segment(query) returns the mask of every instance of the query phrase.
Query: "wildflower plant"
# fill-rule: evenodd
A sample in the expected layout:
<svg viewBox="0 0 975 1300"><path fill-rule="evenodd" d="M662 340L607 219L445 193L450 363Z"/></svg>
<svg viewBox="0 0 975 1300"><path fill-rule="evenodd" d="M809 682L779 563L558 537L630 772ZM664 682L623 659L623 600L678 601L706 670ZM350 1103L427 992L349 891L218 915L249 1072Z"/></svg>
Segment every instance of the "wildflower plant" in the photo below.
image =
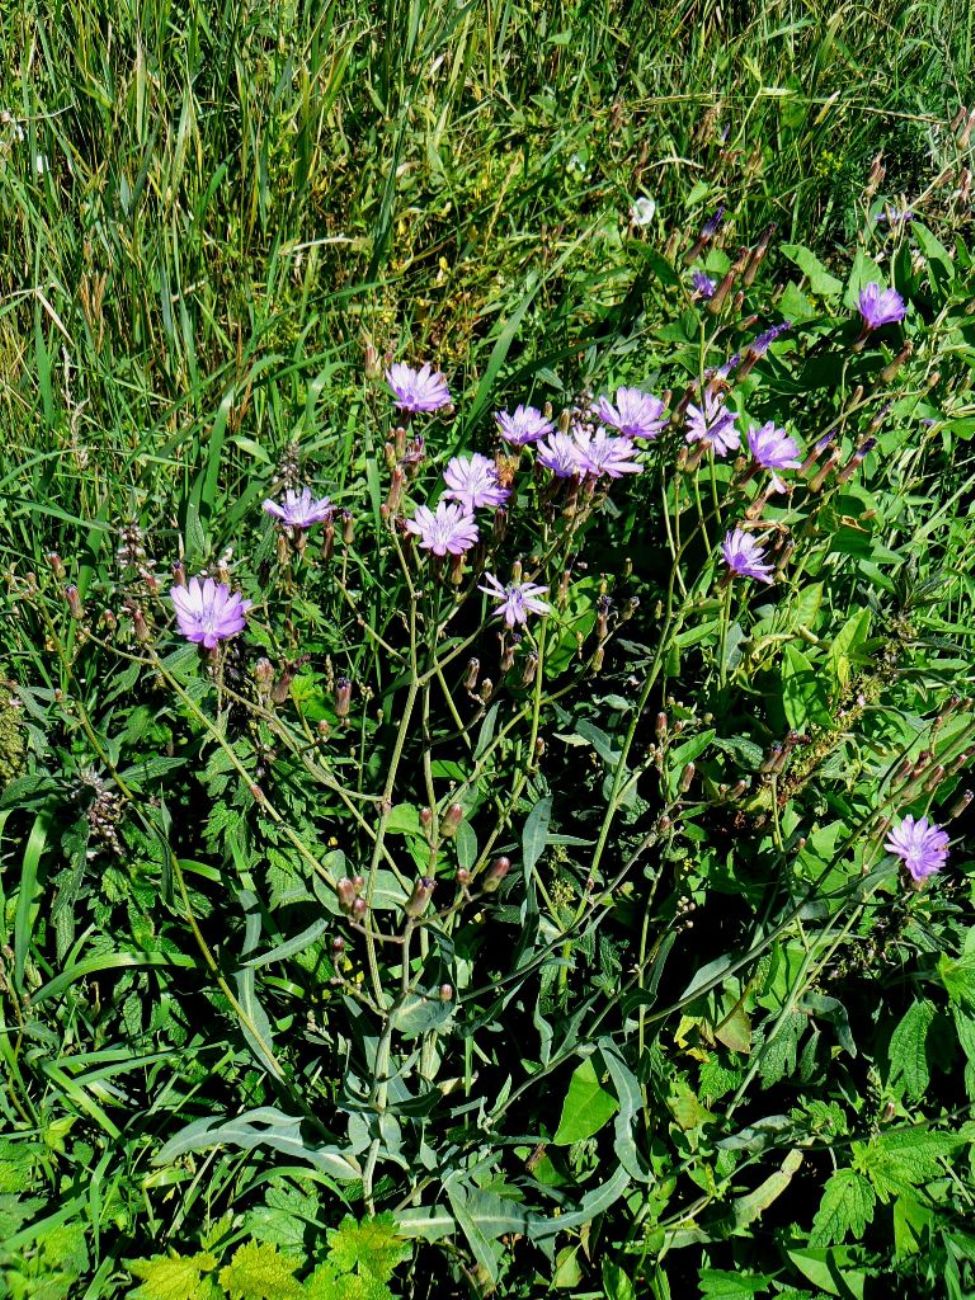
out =
<svg viewBox="0 0 975 1300"><path fill-rule="evenodd" d="M971 552L971 526L955 507L969 495L971 257L950 253L924 221L863 224L864 251L827 267L807 248L762 239L719 264L735 211L719 203L653 260L652 329L636 322L571 360L477 375L411 348L414 364L369 352L345 388L318 391L328 430L305 429L253 463L209 514L202 503L220 476L204 465L176 509L144 498L137 523L115 520L120 547L64 545L56 511L38 557L9 564L12 693L25 714L1 815L26 821L8 912L18 924L3 974L12 1000L10 1120L44 1130L51 1163L75 1123L96 1160L111 1162L123 1095L147 1110L135 1158L153 1216L175 1187L212 1176L215 1210L188 1194L178 1230L187 1257L119 1255L140 1279L177 1262L191 1282L245 1295L249 1268L280 1294L327 1294L367 1277L378 1296L410 1259L420 1276L515 1296L544 1268L565 1287L617 1296L687 1294L687 1279L735 1279L735 1241L760 1220L749 1294L879 1270L888 1203L902 1226L968 1243L969 1174L945 1172L973 1143L964 1112L974 1098L970 866L963 839L975 729L970 697L972 584L950 557ZM74 1022L96 1025L108 1004L141 1053L123 1087L111 1045L62 1058L37 1017L62 1001ZM44 1116L43 1079L71 1079L71 1114ZM137 1199L116 1213L127 1226L145 1211ZM642 277L647 231L631 232Z"/></svg>

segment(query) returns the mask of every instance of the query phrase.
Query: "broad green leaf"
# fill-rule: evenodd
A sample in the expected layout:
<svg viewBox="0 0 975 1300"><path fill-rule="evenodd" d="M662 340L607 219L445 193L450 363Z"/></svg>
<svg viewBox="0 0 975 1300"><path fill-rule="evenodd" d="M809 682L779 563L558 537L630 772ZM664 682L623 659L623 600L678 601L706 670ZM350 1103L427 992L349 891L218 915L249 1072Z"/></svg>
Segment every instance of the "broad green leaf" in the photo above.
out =
<svg viewBox="0 0 975 1300"><path fill-rule="evenodd" d="M789 642L783 651L782 679L783 707L790 727L800 731L811 725L828 727L831 723L826 696L821 677L805 654Z"/></svg>
<svg viewBox="0 0 975 1300"><path fill-rule="evenodd" d="M522 838L523 866L527 884L536 865L546 846L552 810L552 796L545 796L536 803L529 813L524 824Z"/></svg>
<svg viewBox="0 0 975 1300"><path fill-rule="evenodd" d="M700 1300L745 1300L749 1297L766 1294L772 1280L771 1276L750 1274L705 1268L699 1272Z"/></svg>
<svg viewBox="0 0 975 1300"><path fill-rule="evenodd" d="M204 1275L216 1267L217 1259L210 1253L199 1253L192 1256L173 1254L125 1261L129 1270L142 1284L129 1293L129 1300L211 1300L220 1294L212 1280Z"/></svg>
<svg viewBox="0 0 975 1300"><path fill-rule="evenodd" d="M832 296L841 293L843 289L843 282L832 275L814 253L803 245L783 244L779 246L779 251L796 265L808 279L810 291L814 294L824 296Z"/></svg>
<svg viewBox="0 0 975 1300"><path fill-rule="evenodd" d="M856 1239L860 1239L873 1218L876 1198L870 1183L853 1169L846 1168L836 1171L826 1183L809 1240L810 1246L827 1246L843 1242L850 1232Z"/></svg>
<svg viewBox="0 0 975 1300"><path fill-rule="evenodd" d="M828 670L833 683L833 689L839 691L845 690L851 679L854 661L857 653L862 651L868 637L872 615L870 608L866 606L849 618L834 638L827 657Z"/></svg>
<svg viewBox="0 0 975 1300"><path fill-rule="evenodd" d="M301 1263L300 1258L287 1256L281 1253L276 1245L251 1241L239 1247L228 1264L220 1271L219 1281L231 1300L291 1300L302 1295L302 1286L293 1275Z"/></svg>
<svg viewBox="0 0 975 1300"><path fill-rule="evenodd" d="M935 1016L935 1006L927 1000L914 1001L893 1032L889 1046L890 1071L887 1082L892 1088L898 1081L903 1080L904 1090L911 1099L916 1100L923 1095L928 1086L930 1079L926 1048L927 1035Z"/></svg>
<svg viewBox="0 0 975 1300"><path fill-rule="evenodd" d="M327 1236L329 1245L328 1260L337 1270L348 1273L359 1272L370 1275L382 1283L391 1278L396 1267L411 1256L411 1248L398 1233L396 1222L392 1214L384 1213L358 1222L350 1215L345 1216L337 1229L328 1229Z"/></svg>
<svg viewBox="0 0 975 1300"><path fill-rule="evenodd" d="M618 1109L618 1104L613 1095L600 1086L592 1056L588 1057L576 1068L571 1077L558 1128L553 1139L553 1144L565 1146L591 1137L609 1121Z"/></svg>

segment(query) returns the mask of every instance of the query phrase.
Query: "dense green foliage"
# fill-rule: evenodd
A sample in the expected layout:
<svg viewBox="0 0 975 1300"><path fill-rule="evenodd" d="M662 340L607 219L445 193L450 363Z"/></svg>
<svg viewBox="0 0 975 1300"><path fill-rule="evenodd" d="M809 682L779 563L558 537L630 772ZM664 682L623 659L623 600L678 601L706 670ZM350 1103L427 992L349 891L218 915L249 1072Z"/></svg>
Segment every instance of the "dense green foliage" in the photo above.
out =
<svg viewBox="0 0 975 1300"><path fill-rule="evenodd" d="M94 4L0 7L2 41L0 591L0 1294L16 1297L382 1297L468 1295L902 1297L975 1295L975 924L965 784L975 751L972 703L975 289L969 5L486 3ZM671 424L640 452L641 475L571 487L504 447L512 498L463 565L435 562L403 529L457 450L500 451L493 411L529 401L575 414L622 383L667 395ZM783 425L810 456L776 494L748 462L688 449L685 419L706 389L741 426ZM226 581L253 601L244 632L209 655L180 638L168 593L173 564ZM442 369L456 407L397 428L381 368L392 357ZM883 842L906 813L945 824L953 842L946 867L916 888ZM516 567L548 588L549 614L501 635L477 584ZM276 527L261 502L307 482L340 513L306 536ZM740 523L765 546L775 582L727 581L719 543ZM896 286L909 305L905 321L860 333L858 294L870 282ZM708 303L692 291L692 268L731 286ZM748 345L783 318L792 324L767 350ZM657 204L643 225L629 215L640 196ZM698 232L719 205L726 217L710 240Z"/></svg>

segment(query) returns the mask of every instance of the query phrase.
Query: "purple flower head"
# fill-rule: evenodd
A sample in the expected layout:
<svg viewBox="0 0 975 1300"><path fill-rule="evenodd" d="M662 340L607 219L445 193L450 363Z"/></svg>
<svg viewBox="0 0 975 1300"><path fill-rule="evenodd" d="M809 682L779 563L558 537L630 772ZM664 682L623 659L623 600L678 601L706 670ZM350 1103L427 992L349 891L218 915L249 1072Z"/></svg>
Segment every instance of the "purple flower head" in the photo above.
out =
<svg viewBox="0 0 975 1300"><path fill-rule="evenodd" d="M702 238L709 239L713 238L717 233L724 221L725 207L720 205L702 227L701 232Z"/></svg>
<svg viewBox="0 0 975 1300"><path fill-rule="evenodd" d="M795 440L783 430L770 421L759 428L751 427L747 436L748 446L755 461L764 468L772 470L798 468L801 462L799 456L800 449Z"/></svg>
<svg viewBox="0 0 975 1300"><path fill-rule="evenodd" d="M901 858L915 881L920 881L942 869L947 862L949 838L947 833L925 817L917 821L909 813L892 832L885 844L885 848L891 853Z"/></svg>
<svg viewBox="0 0 975 1300"><path fill-rule="evenodd" d="M461 555L478 542L478 529L473 517L462 504L441 499L434 512L425 506L417 507L414 518L406 522L406 528L420 538L419 545L442 557L447 554Z"/></svg>
<svg viewBox="0 0 975 1300"><path fill-rule="evenodd" d="M721 547L724 560L732 574L738 577L751 578L769 584L773 581L771 566L765 562L765 554L761 546L750 536L739 527L727 534Z"/></svg>
<svg viewBox="0 0 975 1300"><path fill-rule="evenodd" d="M583 474L594 477L606 476L615 479L625 474L642 472L642 466L634 461L635 451L632 441L628 438L610 436L603 428L593 434L586 430L577 428L573 434L578 462Z"/></svg>
<svg viewBox="0 0 975 1300"><path fill-rule="evenodd" d="M305 530L330 518L333 512L333 508L327 496L315 501L310 488L306 487L299 493L291 489L286 491L283 505L267 498L263 503L263 509L289 527Z"/></svg>
<svg viewBox="0 0 975 1300"><path fill-rule="evenodd" d="M699 270L695 270L691 276L692 286L694 291L701 299L708 300L712 297L716 289L716 282L706 274Z"/></svg>
<svg viewBox="0 0 975 1300"><path fill-rule="evenodd" d="M466 512L472 514L475 509L485 507L498 507L508 499L511 491L501 486L495 462L477 452L467 457L455 457L450 460L444 473L444 479L448 490L443 493L445 498L456 500L464 506Z"/></svg>
<svg viewBox="0 0 975 1300"><path fill-rule="evenodd" d="M194 576L185 588L178 585L170 589L170 597L174 605L180 632L191 642L201 644L207 649L213 650L219 641L230 638L244 629L246 621L245 615L252 602L244 599L236 592L231 592L227 585L217 583L209 577L202 582Z"/></svg>
<svg viewBox="0 0 975 1300"><path fill-rule="evenodd" d="M553 431L553 426L536 407L519 404L513 414L502 412L495 412L495 419L502 437L514 446L522 446L539 441Z"/></svg>
<svg viewBox="0 0 975 1300"><path fill-rule="evenodd" d="M605 425L617 430L625 438L655 439L666 423L665 404L658 397L633 387L619 387L616 391L616 406L612 405L607 397L601 397L595 408L598 419Z"/></svg>
<svg viewBox="0 0 975 1300"><path fill-rule="evenodd" d="M759 357L764 356L773 342L781 335L791 329L791 321L784 320L756 336L754 340L749 344L749 351Z"/></svg>
<svg viewBox="0 0 975 1300"><path fill-rule="evenodd" d="M718 377L726 379L737 369L741 362L741 354L737 352L729 357L715 372Z"/></svg>
<svg viewBox="0 0 975 1300"><path fill-rule="evenodd" d="M686 442L691 443L706 441L712 446L716 455L722 457L740 447L740 435L735 422L735 414L725 406L723 400L709 390L705 395L703 411L692 403L687 406L687 425Z"/></svg>
<svg viewBox="0 0 975 1300"><path fill-rule="evenodd" d="M872 330L889 323L894 323L903 320L906 314L906 306L900 294L895 289L882 289L875 281L866 285L859 295L859 309L868 330Z"/></svg>
<svg viewBox="0 0 975 1300"><path fill-rule="evenodd" d="M492 573L484 573L485 583L479 586L479 590L483 591L498 603L493 616L503 618L508 628L512 628L517 624L525 625L529 613L543 615L549 611L549 605L538 598L548 591L547 587L527 582L512 582L504 587Z"/></svg>
<svg viewBox="0 0 975 1300"><path fill-rule="evenodd" d="M902 211L889 207L876 214L875 220L877 224L888 224L892 227L905 223L910 223L915 219L916 215L912 209L908 208Z"/></svg>
<svg viewBox="0 0 975 1300"><path fill-rule="evenodd" d="M570 435L560 432L555 432L546 441L538 443L537 454L538 462L553 473L556 477L565 478L580 476L584 473L576 443Z"/></svg>
<svg viewBox="0 0 975 1300"><path fill-rule="evenodd" d="M386 373L387 382L395 398L395 405L401 409L410 412L433 412L450 404L451 398L444 375L434 371L429 363L424 364L418 372L404 362L393 364Z"/></svg>

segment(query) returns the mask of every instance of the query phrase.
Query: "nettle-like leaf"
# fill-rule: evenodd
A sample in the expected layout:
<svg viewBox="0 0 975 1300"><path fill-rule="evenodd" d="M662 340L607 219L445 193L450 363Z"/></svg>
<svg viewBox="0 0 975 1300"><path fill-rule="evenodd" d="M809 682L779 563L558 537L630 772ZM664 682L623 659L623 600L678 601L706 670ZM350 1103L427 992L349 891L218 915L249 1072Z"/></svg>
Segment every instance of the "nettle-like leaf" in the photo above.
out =
<svg viewBox="0 0 975 1300"><path fill-rule="evenodd" d="M313 1274L306 1280L302 1294L309 1300L393 1300L393 1294L386 1284L369 1274L357 1274L339 1271L327 1262L317 1268Z"/></svg>
<svg viewBox="0 0 975 1300"><path fill-rule="evenodd" d="M359 1222L349 1215L345 1216L337 1229L328 1229L327 1234L329 1244L328 1259L338 1270L348 1273L356 1272L368 1275L382 1282L388 1281L397 1266L411 1256L411 1247L398 1234L395 1220L391 1214L385 1213Z"/></svg>
<svg viewBox="0 0 975 1300"><path fill-rule="evenodd" d="M892 1087L900 1081L909 1097L916 1100L923 1096L931 1079L927 1058L926 1043L928 1033L936 1013L934 1005L925 999L913 1003L893 1032L889 1047L890 1069L888 1084Z"/></svg>
<svg viewBox="0 0 975 1300"><path fill-rule="evenodd" d="M190 1256L181 1256L176 1253L126 1261L127 1267L135 1277L141 1279L141 1285L129 1293L130 1300L215 1300L221 1293L208 1275L217 1266L217 1260L211 1253L203 1252Z"/></svg>
<svg viewBox="0 0 975 1300"><path fill-rule="evenodd" d="M873 1218L876 1196L869 1181L855 1170L849 1168L839 1170L832 1175L826 1184L808 1244L815 1247L842 1243L850 1233L859 1240Z"/></svg>
<svg viewBox="0 0 975 1300"><path fill-rule="evenodd" d="M302 1295L302 1286L293 1275L301 1263L300 1259L282 1254L276 1245L252 1241L238 1247L229 1264L220 1270L219 1281L232 1300L285 1300Z"/></svg>
<svg viewBox="0 0 975 1300"><path fill-rule="evenodd" d="M891 1197L912 1193L914 1189L944 1174L941 1160L949 1158L956 1149L970 1139L961 1133L936 1132L920 1128L900 1128L881 1132L866 1143L856 1142L852 1145L853 1167L869 1179L880 1200L885 1204Z"/></svg>

